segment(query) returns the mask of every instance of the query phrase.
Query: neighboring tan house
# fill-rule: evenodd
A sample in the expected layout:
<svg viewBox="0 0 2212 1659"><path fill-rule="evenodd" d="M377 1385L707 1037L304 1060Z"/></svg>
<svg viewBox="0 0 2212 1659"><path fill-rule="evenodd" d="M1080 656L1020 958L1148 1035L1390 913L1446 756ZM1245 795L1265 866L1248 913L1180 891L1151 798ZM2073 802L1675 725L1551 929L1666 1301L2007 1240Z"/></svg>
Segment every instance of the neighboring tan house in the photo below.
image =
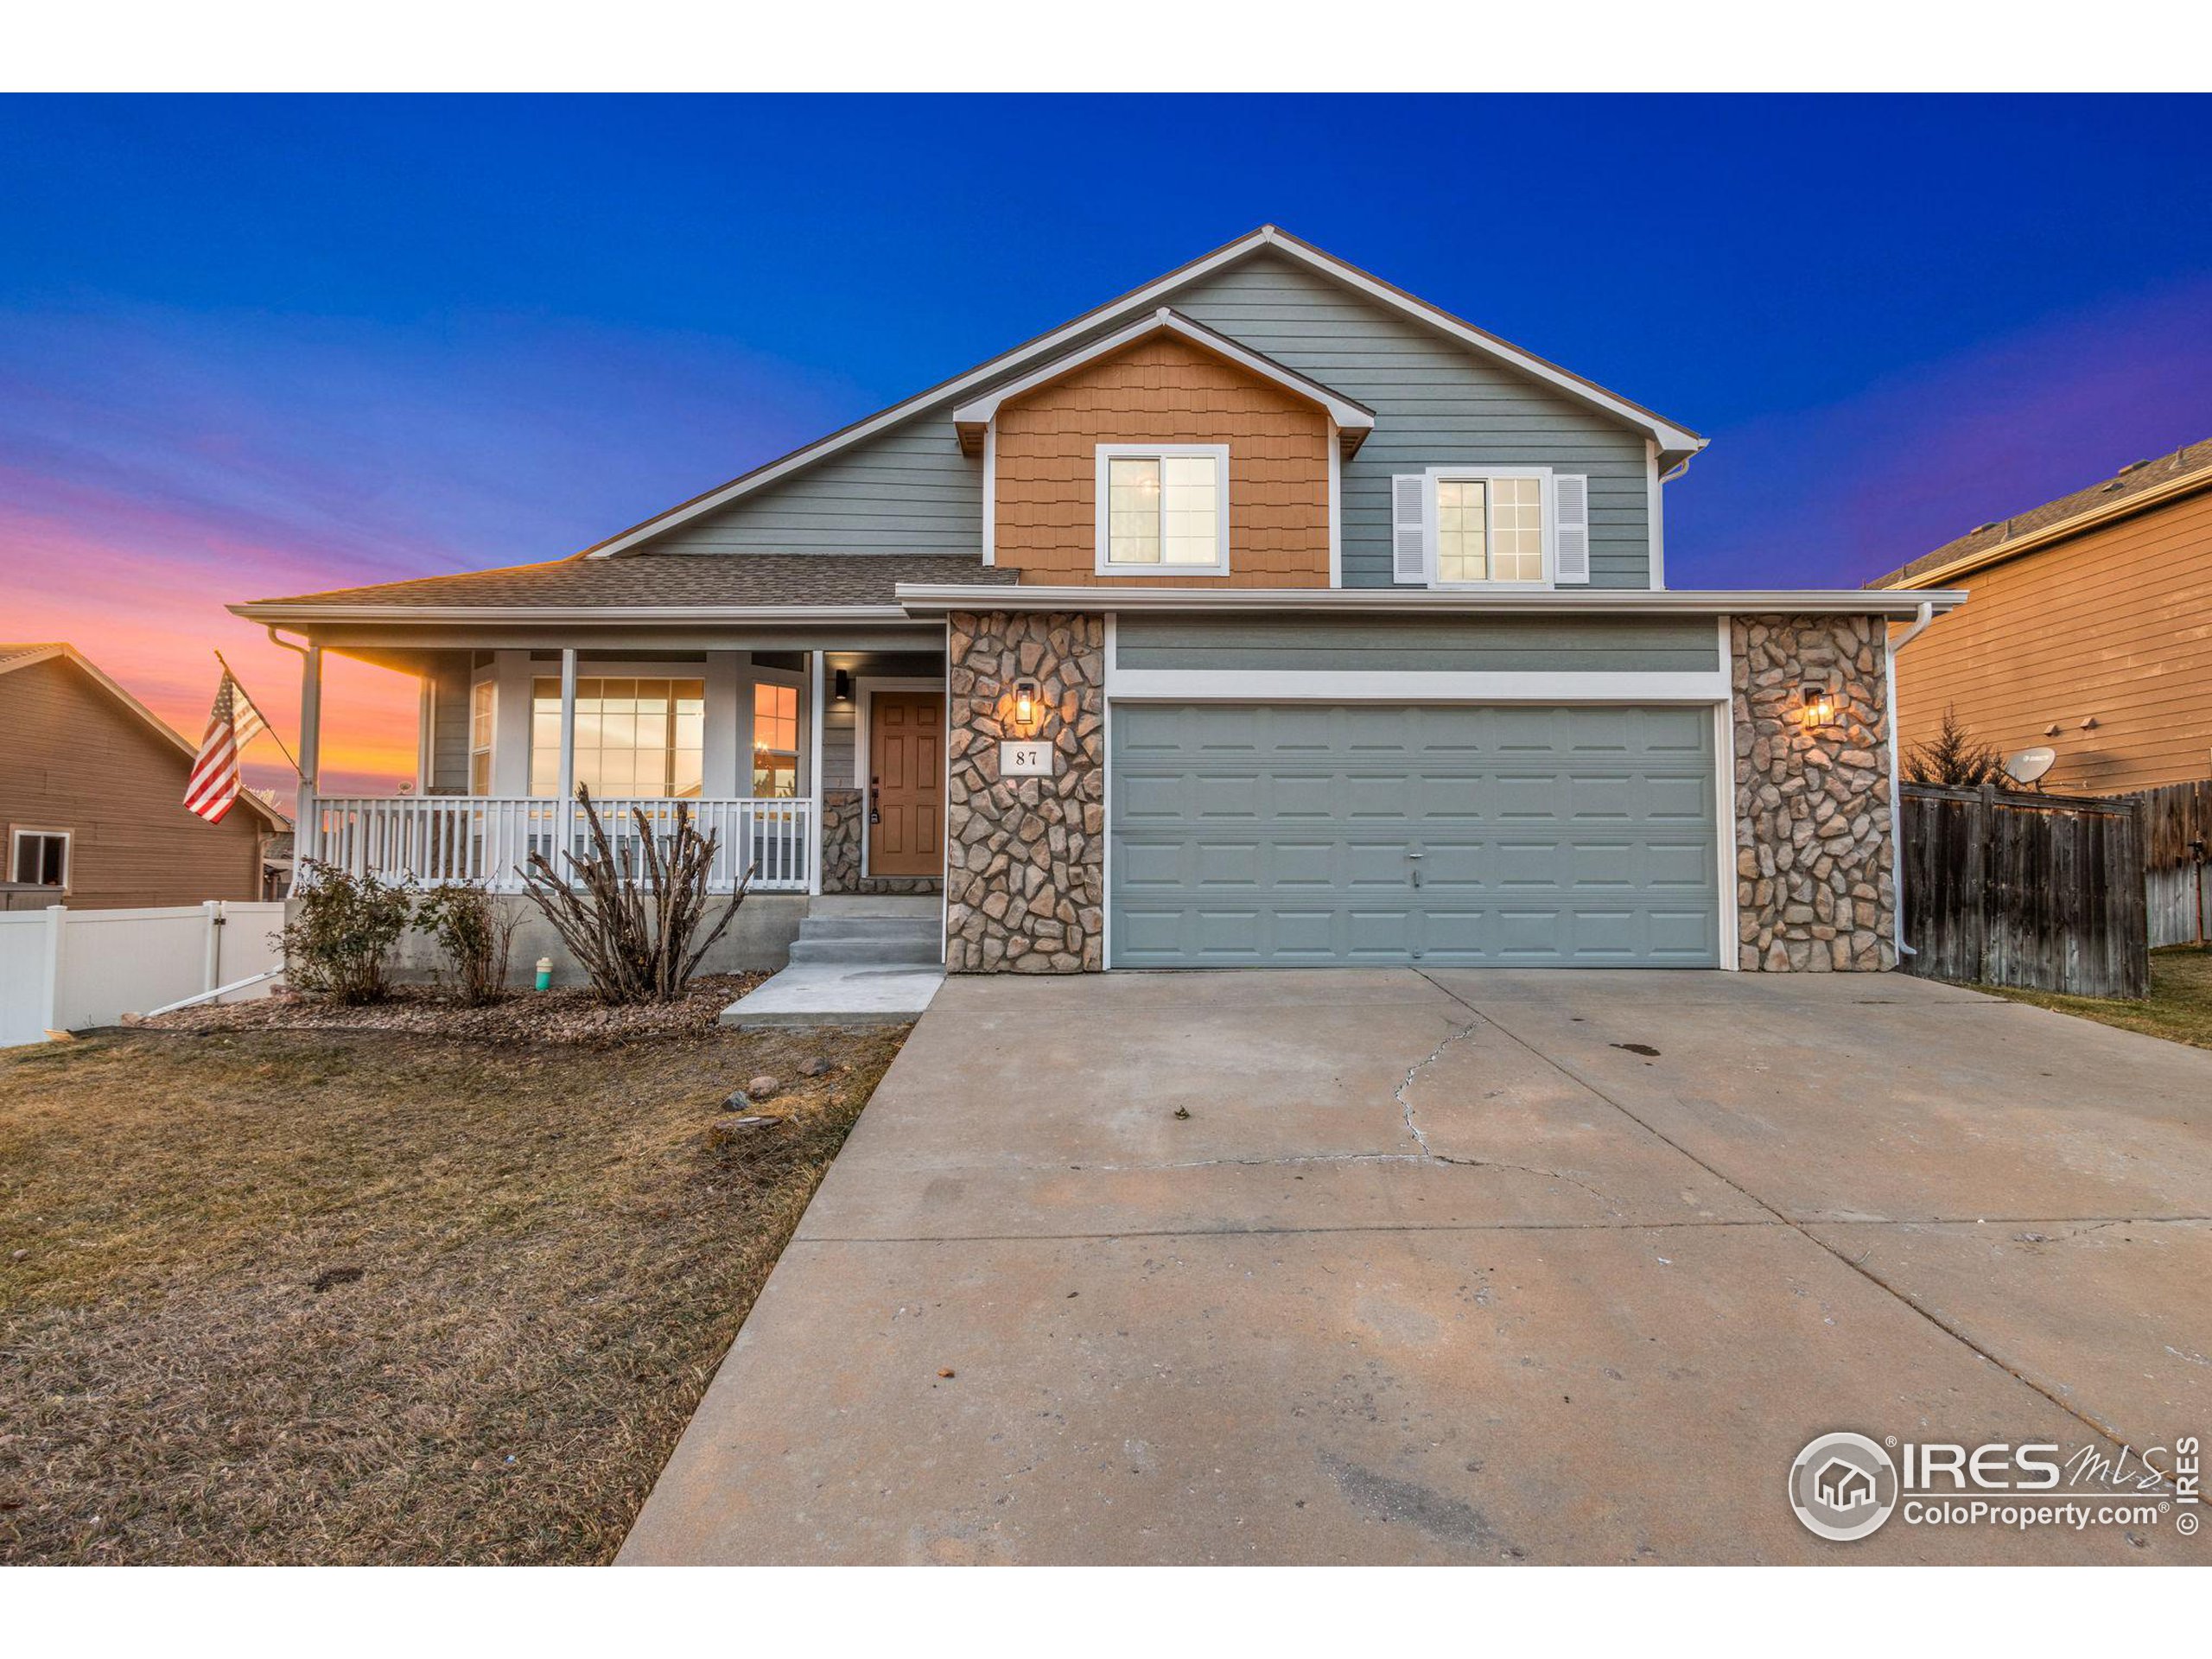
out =
<svg viewBox="0 0 2212 1659"><path fill-rule="evenodd" d="M1948 708L1971 734L2005 754L2048 747L2057 755L2043 786L2063 792L2110 795L2212 777L2212 439L2155 461L2133 464L2112 479L1976 531L1869 584L1889 590L1967 588L1973 603L1897 652L1898 727L1908 748L1935 735Z"/></svg>
<svg viewBox="0 0 2212 1659"><path fill-rule="evenodd" d="M1662 484L1704 446L1698 435L1272 227L1263 227L954 378L558 562L238 604L238 614L302 639L311 712L326 650L420 675L424 683L416 791L391 798L302 797L301 858L513 887L515 865L576 836L575 786L665 827L679 797L721 838L721 884L753 868L757 903L804 908L815 893L942 892L946 964L956 972L1374 963L1885 969L1897 959L1885 628L1955 594L1669 591L1663 579ZM314 780L315 715L301 757Z"/></svg>
<svg viewBox="0 0 2212 1659"><path fill-rule="evenodd" d="M6 866L0 872L0 906L18 910L60 902L73 909L183 906L214 899L257 900L264 896L263 843L290 825L272 806L245 793L220 823L211 825L187 810L182 803L196 748L67 643L0 645L0 831L5 834Z"/></svg>

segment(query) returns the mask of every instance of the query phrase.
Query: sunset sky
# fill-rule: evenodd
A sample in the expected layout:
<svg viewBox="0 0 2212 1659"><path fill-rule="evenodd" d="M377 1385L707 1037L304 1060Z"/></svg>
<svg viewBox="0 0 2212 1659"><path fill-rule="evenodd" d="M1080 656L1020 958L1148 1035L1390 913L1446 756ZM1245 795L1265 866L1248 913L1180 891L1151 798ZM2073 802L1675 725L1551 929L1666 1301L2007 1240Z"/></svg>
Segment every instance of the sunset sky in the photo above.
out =
<svg viewBox="0 0 2212 1659"><path fill-rule="evenodd" d="M1853 584L1981 524L2212 434L2212 224L2195 187L2209 108L2202 99L1043 100L12 99L0 118L0 639L67 639L194 737L224 650L289 742L296 735L297 661L222 608L242 599L559 556L991 354L1268 220L1710 435L1713 446L1668 493L1668 577L1672 586ZM378 790L412 772L415 687L393 674L338 662L326 684L326 786ZM289 791L289 769L264 741L249 779Z"/></svg>

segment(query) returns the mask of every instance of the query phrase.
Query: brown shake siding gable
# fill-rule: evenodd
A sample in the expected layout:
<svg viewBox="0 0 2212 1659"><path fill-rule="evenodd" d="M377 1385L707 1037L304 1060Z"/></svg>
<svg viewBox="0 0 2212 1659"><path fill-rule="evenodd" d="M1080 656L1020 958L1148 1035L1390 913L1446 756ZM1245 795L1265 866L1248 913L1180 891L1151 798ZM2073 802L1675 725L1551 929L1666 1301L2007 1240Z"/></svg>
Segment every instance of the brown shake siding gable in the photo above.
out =
<svg viewBox="0 0 2212 1659"><path fill-rule="evenodd" d="M1152 586L1296 588L1328 586L1328 416L1314 404L1173 336L1154 336L1089 365L999 410L995 441L995 563L1029 583L1112 585L1130 579ZM1230 575L1100 577L1096 572L1096 453L1100 443L1224 443L1229 447Z"/></svg>

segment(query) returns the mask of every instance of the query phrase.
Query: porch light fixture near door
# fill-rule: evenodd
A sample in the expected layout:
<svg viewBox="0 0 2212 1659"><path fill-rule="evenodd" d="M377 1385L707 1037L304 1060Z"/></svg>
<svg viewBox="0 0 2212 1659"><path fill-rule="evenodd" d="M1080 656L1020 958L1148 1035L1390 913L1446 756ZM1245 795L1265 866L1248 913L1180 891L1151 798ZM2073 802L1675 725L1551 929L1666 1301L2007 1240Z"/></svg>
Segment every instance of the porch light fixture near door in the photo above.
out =
<svg viewBox="0 0 2212 1659"><path fill-rule="evenodd" d="M1799 686L1800 721L1808 728L1830 724L1834 717L1834 701L1830 689L1823 683L1808 682Z"/></svg>
<svg viewBox="0 0 2212 1659"><path fill-rule="evenodd" d="M1014 688L1014 725L1022 734L1032 734L1039 721L1039 695L1038 683L1034 679L1024 678L1016 681Z"/></svg>
<svg viewBox="0 0 2212 1659"><path fill-rule="evenodd" d="M833 680L833 694L835 701L841 702L849 702L853 698L853 678L850 670L844 668L838 668L834 671Z"/></svg>

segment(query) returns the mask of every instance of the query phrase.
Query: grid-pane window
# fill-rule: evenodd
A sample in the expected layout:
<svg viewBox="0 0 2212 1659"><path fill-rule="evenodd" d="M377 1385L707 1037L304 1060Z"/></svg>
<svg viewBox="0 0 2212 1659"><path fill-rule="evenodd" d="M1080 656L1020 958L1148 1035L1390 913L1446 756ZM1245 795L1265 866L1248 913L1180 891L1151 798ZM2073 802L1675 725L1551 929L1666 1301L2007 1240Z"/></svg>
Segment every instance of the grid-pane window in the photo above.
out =
<svg viewBox="0 0 2212 1659"><path fill-rule="evenodd" d="M494 729L495 685L490 680L476 682L472 688L470 717L470 793L485 797L492 792Z"/></svg>
<svg viewBox="0 0 2212 1659"><path fill-rule="evenodd" d="M1445 583L1493 582L1538 583L1544 580L1543 481L1538 477L1439 478L1436 482L1436 580Z"/></svg>
<svg viewBox="0 0 2212 1659"><path fill-rule="evenodd" d="M798 791L798 690L793 686L756 682L753 690L753 796L757 798L791 798Z"/></svg>
<svg viewBox="0 0 2212 1659"><path fill-rule="evenodd" d="M69 838L66 833L18 830L11 837L10 875L15 882L57 887L67 887Z"/></svg>
<svg viewBox="0 0 2212 1659"><path fill-rule="evenodd" d="M1500 581L1535 582L1543 580L1541 481L1534 478L1502 478L1491 480L1491 550L1493 578Z"/></svg>
<svg viewBox="0 0 2212 1659"><path fill-rule="evenodd" d="M704 690L702 679L608 678L578 679L575 702L575 780L596 798L696 798L701 794L702 777ZM558 791L561 740L560 681L546 677L533 681L531 793L550 797Z"/></svg>
<svg viewBox="0 0 2212 1659"><path fill-rule="evenodd" d="M1490 579L1487 553L1487 486L1484 480L1445 478L1437 482L1437 580L1446 582L1478 582Z"/></svg>
<svg viewBox="0 0 2212 1659"><path fill-rule="evenodd" d="M1223 462L1218 454L1166 454L1106 458L1107 524L1106 562L1109 567L1220 568Z"/></svg>

